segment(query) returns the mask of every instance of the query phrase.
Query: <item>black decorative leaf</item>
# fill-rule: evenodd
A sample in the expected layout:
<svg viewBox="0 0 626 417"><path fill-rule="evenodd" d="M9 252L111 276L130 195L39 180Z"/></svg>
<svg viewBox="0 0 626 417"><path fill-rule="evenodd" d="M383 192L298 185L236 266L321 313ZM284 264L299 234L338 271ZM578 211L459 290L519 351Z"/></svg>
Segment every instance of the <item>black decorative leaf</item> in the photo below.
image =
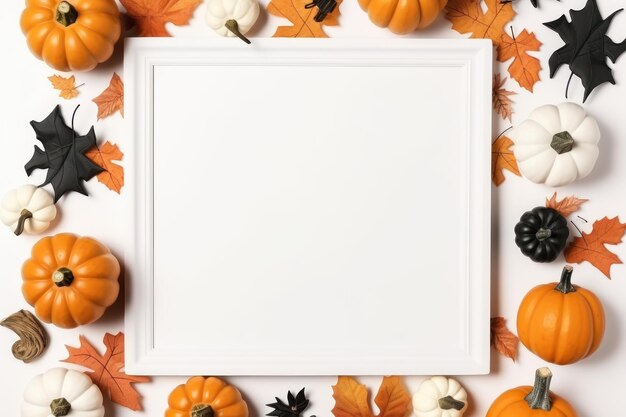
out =
<svg viewBox="0 0 626 417"><path fill-rule="evenodd" d="M616 11L604 20L600 13L596 0L589 0L582 10L575 11L570 9L571 23L565 15L554 21L543 24L558 33L565 43L565 45L553 53L549 61L551 79L561 66L567 64L574 75L580 78L585 89L583 102L588 98L589 94L598 86L606 82L615 83L611 70L606 61L607 56L614 63L620 55L626 51L626 39L619 44L612 41L606 34L613 19L622 9Z"/></svg>
<svg viewBox="0 0 626 417"><path fill-rule="evenodd" d="M41 186L51 183L55 196L55 202L67 192L74 191L87 195L83 183L104 170L92 162L83 154L97 145L93 125L86 135L79 137L73 129L73 117L72 121L72 128L68 127L61 116L60 107L56 106L52 112L42 122L30 121L38 140L42 143L44 151L35 145L33 156L25 166L26 173L30 176L34 169L48 169L45 181Z"/></svg>
<svg viewBox="0 0 626 417"><path fill-rule="evenodd" d="M305 397L304 388L294 397L292 393L288 390L288 404L285 404L280 398L276 397L276 403L266 404L269 407L274 408L271 412L265 415L276 417L297 417L309 406L309 400Z"/></svg>

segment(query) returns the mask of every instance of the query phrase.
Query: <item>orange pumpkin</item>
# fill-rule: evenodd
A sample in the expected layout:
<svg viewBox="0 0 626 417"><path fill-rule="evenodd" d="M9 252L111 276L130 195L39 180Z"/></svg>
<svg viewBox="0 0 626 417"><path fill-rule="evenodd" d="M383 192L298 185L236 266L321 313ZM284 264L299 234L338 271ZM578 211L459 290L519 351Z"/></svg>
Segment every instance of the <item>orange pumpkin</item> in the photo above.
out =
<svg viewBox="0 0 626 417"><path fill-rule="evenodd" d="M121 33L119 10L114 0L26 0L26 6L21 17L21 28L27 39L28 46L34 55L55 69L61 71L88 71L110 58Z"/></svg>
<svg viewBox="0 0 626 417"><path fill-rule="evenodd" d="M33 246L31 256L23 265L22 270L23 283L22 292L27 302L34 307L36 315L43 321L64 328L72 328L94 322L102 316L107 308L115 302L119 293L119 283L120 265L107 247L93 239L65 233L43 238Z"/></svg>
<svg viewBox="0 0 626 417"><path fill-rule="evenodd" d="M248 408L238 389L218 378L212 377L206 378L197 376L189 379L186 384L177 386L170 394L168 400L169 407L165 413L165 417L248 417Z"/></svg>
<svg viewBox="0 0 626 417"><path fill-rule="evenodd" d="M564 417L576 417L577 413L569 403L564 399L553 393L549 390L552 374L548 368L541 368L536 371L535 386L523 386L506 391L499 396L493 403L487 412L486 417L549 417L553 416Z"/></svg>
<svg viewBox="0 0 626 417"><path fill-rule="evenodd" d="M524 345L535 354L546 361L561 365L571 364L587 357L597 350L603 338L605 326L605 318L603 308L599 299L590 291L571 283L572 267L567 265L563 271L560 282L540 285L532 289L524 298L518 310L517 323L518 336Z"/></svg>
<svg viewBox="0 0 626 417"><path fill-rule="evenodd" d="M367 12L370 19L374 24L380 27L386 27L393 32L397 34L404 34L409 33L417 29L424 29L433 23L446 5L448 0L358 0L362 9Z"/></svg>

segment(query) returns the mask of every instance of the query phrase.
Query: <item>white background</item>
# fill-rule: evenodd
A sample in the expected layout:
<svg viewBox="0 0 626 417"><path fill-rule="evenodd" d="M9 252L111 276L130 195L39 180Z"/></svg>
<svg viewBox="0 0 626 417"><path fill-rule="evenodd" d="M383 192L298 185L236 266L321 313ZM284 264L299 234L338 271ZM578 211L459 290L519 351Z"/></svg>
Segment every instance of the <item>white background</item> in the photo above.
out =
<svg viewBox="0 0 626 417"><path fill-rule="evenodd" d="M122 149L130 147L130 141L122 137L123 120L119 114L96 123L97 107L90 101L108 85L113 71L121 72L121 47L110 62L87 74L77 74L78 83L85 83L76 99L68 102L57 97L46 77L56 73L30 56L18 24L23 2L8 1L0 15L0 43L2 95L0 102L0 193L27 182L37 183L43 179L43 172L37 172L33 178L26 177L22 167L30 158L35 140L29 121L43 119L57 103L63 103L63 114L69 119L74 106L81 103L75 128L83 133L94 123L99 139L119 143ZM564 367L553 366L553 390L569 399L578 410L581 417L619 413L626 362L626 267L619 265L612 268L612 282L587 263L576 268L574 281L592 290L603 300L607 317L607 329L604 342L596 354L580 363ZM508 175L507 181L493 193L494 232L492 302L493 314L505 316L513 329L517 307L524 294L534 285L558 279L562 264L561 259L550 265L534 264L520 254L514 243L512 229L522 212L542 203L554 190ZM579 214L591 223L578 225L589 231L592 220L619 215L626 220L626 195L623 190L626 168L621 159L626 152L624 107L626 103L626 58L622 57L613 67L618 86L605 85L595 91L584 107L597 118L603 132L600 157L595 170L587 179L559 190L562 196L574 193L591 200ZM9 351L15 335L5 329L0 329L0 401L6 416L17 416L23 387L33 376L59 364L58 360L67 357L64 344L77 345L79 334L85 334L98 347L104 331L116 332L123 329L121 298L97 324L73 330L59 330L47 325L53 343L41 359L29 365L14 360ZM552 81L548 79L547 59L552 51L562 45L559 36L540 24L557 18L570 8L582 8L585 0L541 1L543 8L535 11L527 0L519 0L516 4L518 15L513 23L516 34L525 28L535 32L544 45L539 55L544 65L542 80L531 95L509 80L507 87L517 91L514 122L519 122L537 105L561 102L569 72L564 67ZM99 237L120 257L126 243L122 238L123 199L93 179L87 185L91 198L72 193L61 200L61 215L52 232L68 231ZM263 404L273 401L274 396L284 397L287 391L307 387L313 404L307 414L329 417L333 404L331 386L337 380L333 377L269 378L232 377L228 380L240 387L251 407L252 416L263 416L268 410ZM467 415L481 417L495 397L506 388L532 382L534 369L545 364L522 347L517 363L493 354L491 375L459 378L469 391L472 404ZM0 317L27 306L20 293L20 267L37 237L15 238L8 229L0 234ZM391 37L390 33L373 26L354 1L346 0L342 7L341 27L327 29L330 36L358 38ZM162 416L169 391L185 378L160 378L137 387L144 396L145 415ZM190 27L169 29L177 36L213 36L203 21L204 7L199 7ZM263 15L253 36L271 36L280 19ZM442 18L434 28L420 34L424 37L459 37ZM626 13L614 19L610 33L618 43L626 36ZM602 14L607 15L624 4L622 0L598 0ZM121 417L134 415L132 411L108 404L107 415ZM571 98L580 101L584 90L576 79L570 89ZM368 377L359 379L376 391L380 378ZM413 392L423 377L405 378L408 386ZM626 245L609 248L626 259ZM509 124L497 122L494 130L501 131Z"/></svg>

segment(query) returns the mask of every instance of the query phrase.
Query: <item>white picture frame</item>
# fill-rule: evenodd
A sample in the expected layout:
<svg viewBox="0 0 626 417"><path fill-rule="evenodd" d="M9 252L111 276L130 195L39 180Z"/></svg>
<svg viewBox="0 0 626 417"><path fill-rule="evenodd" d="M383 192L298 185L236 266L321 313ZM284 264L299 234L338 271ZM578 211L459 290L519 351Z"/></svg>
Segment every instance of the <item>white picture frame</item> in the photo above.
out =
<svg viewBox="0 0 626 417"><path fill-rule="evenodd" d="M133 149L128 151L127 180L133 215L129 228L134 240L125 256L126 278L126 373L150 375L381 375L484 374L489 372L490 302L490 197L492 44L484 40L350 40L254 39L250 47L234 39L143 39L126 39L125 49L126 119Z"/></svg>

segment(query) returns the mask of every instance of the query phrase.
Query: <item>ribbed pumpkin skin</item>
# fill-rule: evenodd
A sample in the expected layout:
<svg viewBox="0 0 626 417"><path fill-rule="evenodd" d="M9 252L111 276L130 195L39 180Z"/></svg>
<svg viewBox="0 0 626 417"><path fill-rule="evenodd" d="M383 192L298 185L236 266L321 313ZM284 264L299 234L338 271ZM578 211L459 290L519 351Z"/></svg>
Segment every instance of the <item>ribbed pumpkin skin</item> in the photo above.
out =
<svg viewBox="0 0 626 417"><path fill-rule="evenodd" d="M33 247L31 257L23 264L22 271L23 282L22 289L25 300L33 307L38 318L47 323L52 323L61 328L72 328L94 322L102 316L107 308L115 302L119 293L119 284L120 264L107 247L90 238L76 236L72 234L60 234L39 240ZM69 286L58 287L52 279L53 274L60 268L65 267L72 271L74 278Z"/></svg>
<svg viewBox="0 0 626 417"><path fill-rule="evenodd" d="M21 28L27 39L27 44L34 55L56 70L63 71L88 71L110 58L114 50L114 46L121 34L120 16L119 10L114 0L66 0L73 5L78 13L76 22L66 27L56 21L56 11L60 0L26 0L26 7L21 16Z"/></svg>
<svg viewBox="0 0 626 417"><path fill-rule="evenodd" d="M585 358L597 350L603 338L605 327L605 318L602 304L595 294L583 288L574 285L576 291L565 294L555 289L558 283L552 283L535 287L525 296L518 311L517 322L517 330L519 338L528 349L541 358L546 361L560 365L570 364Z"/></svg>
<svg viewBox="0 0 626 417"><path fill-rule="evenodd" d="M385 27L397 34L406 34L414 31L418 29L424 29L432 24L446 5L448 0L358 0L362 9L367 12L370 19L374 24L380 27Z"/></svg>
<svg viewBox="0 0 626 417"><path fill-rule="evenodd" d="M557 417L577 417L577 413L567 401L551 392L550 397L552 400L552 407L550 411L546 411L539 409L531 409L524 398L534 389L530 386L522 386L504 392L495 400L487 412L486 417L549 417L553 416Z"/></svg>
<svg viewBox="0 0 626 417"><path fill-rule="evenodd" d="M211 406L215 417L248 417L248 408L239 391L234 386L230 385L218 378L212 377L206 378L197 376L191 378L183 385L177 386L170 394L168 400L169 407L165 413L165 417L190 417L192 406L200 404L205 404Z"/></svg>

